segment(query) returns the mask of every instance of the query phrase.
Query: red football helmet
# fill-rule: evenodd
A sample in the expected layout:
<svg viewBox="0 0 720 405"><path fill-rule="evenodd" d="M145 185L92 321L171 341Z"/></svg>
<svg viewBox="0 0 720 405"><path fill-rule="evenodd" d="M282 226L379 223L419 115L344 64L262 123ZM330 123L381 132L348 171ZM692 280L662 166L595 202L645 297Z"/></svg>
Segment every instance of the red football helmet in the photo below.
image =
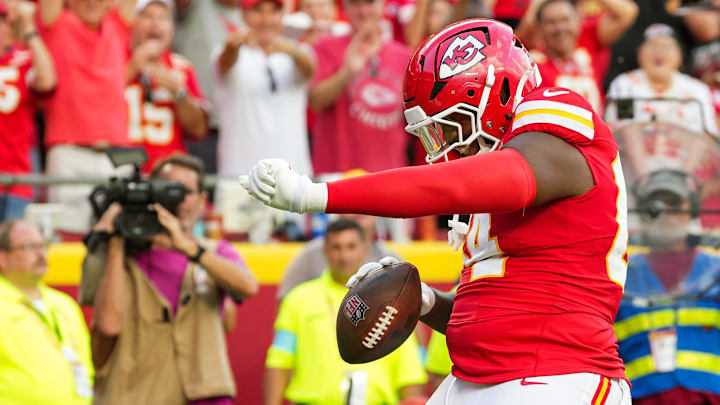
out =
<svg viewBox="0 0 720 405"><path fill-rule="evenodd" d="M481 152L493 151L499 144L504 134L509 133L511 120L515 109L525 95L540 84L539 72L522 43L515 36L510 26L497 21L488 19L471 19L452 24L427 39L417 50L409 63L404 80L404 92L405 116L408 124L406 130L420 138L427 152L426 162L431 163L443 157L447 160L447 153L452 149L466 147L477 140ZM457 129L457 138L450 143L443 136L442 127ZM480 136L484 137L484 143L479 140Z"/></svg>

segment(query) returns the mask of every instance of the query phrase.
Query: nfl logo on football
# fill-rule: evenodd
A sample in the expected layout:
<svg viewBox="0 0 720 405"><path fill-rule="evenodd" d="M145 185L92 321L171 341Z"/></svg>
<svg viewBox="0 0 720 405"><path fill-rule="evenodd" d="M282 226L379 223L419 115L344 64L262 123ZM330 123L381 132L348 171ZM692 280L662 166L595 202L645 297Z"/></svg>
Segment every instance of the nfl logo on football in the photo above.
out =
<svg viewBox="0 0 720 405"><path fill-rule="evenodd" d="M365 319L364 317L365 313L369 307L368 307L356 293L346 300L345 307L344 305L343 311L345 315L353 324L353 325L357 326L358 322Z"/></svg>

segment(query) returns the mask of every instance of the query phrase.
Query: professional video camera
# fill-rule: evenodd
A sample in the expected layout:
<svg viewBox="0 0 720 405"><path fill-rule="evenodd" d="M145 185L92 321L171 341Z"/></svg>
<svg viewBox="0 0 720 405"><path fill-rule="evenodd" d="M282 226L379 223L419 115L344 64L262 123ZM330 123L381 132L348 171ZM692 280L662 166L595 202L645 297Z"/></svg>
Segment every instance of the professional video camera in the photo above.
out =
<svg viewBox="0 0 720 405"><path fill-rule="evenodd" d="M112 203L117 202L122 206L122 211L115 220L114 225L116 233L130 240L146 240L162 230L155 211L148 209L149 204L160 203L172 213L176 213L177 207L185 198L186 190L181 182L156 179L144 179L140 177L140 165L148 160L147 153L141 148L111 148L107 153L115 167L130 164L134 165L134 173L129 177L125 178L111 177L108 183L96 186L89 197L95 216L98 220Z"/></svg>

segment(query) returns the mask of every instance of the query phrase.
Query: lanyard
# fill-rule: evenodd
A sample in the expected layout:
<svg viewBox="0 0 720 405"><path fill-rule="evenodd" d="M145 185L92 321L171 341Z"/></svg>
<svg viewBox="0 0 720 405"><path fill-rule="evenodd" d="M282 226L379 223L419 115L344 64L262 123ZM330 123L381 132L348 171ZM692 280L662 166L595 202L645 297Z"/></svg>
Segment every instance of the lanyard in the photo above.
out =
<svg viewBox="0 0 720 405"><path fill-rule="evenodd" d="M50 308L46 305L44 313L39 310L28 301L23 301L24 305L39 317L48 330L48 335L54 335L59 345L63 342L63 336L59 326L59 323L55 314ZM50 318L45 315L46 312Z"/></svg>

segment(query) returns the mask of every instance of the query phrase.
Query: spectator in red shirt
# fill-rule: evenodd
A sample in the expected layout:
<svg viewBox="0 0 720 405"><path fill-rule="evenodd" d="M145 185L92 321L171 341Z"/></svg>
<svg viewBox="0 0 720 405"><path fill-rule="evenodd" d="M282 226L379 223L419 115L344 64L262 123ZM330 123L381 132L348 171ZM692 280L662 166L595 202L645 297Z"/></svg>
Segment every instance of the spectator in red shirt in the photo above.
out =
<svg viewBox="0 0 720 405"><path fill-rule="evenodd" d="M113 167L105 153L107 147L128 145L127 126L127 109L124 98L126 83L127 48L130 40L130 25L134 19L136 0L121 0L116 3L111 0L39 0L39 28L55 63L59 86L45 104L46 131L45 142L48 150L46 171L50 174L69 176L103 176L113 173ZM52 187L49 191L49 199L53 202L63 203L66 207L62 222L59 226L61 230L78 233L88 230L91 212L87 197L91 189L90 185Z"/></svg>
<svg viewBox="0 0 720 405"><path fill-rule="evenodd" d="M407 165L406 151L407 137L404 132L402 109L402 76L410 57L410 50L400 43L383 38L381 24L384 5L382 0L349 0L345 7L353 30L350 35L338 37L330 36L322 38L313 44L317 59L317 69L309 94L310 107L317 113L312 131L312 161L315 174L341 173L353 169L360 168L371 172ZM378 150L378 144L383 144L383 150Z"/></svg>
<svg viewBox="0 0 720 405"><path fill-rule="evenodd" d="M172 3L168 0L140 0L137 10L138 13L131 42L132 54L127 70L128 86L125 91L125 98L128 109L128 133L131 143L145 147L150 159L145 168L148 172L157 160L171 155L178 151L186 152L187 148L182 135L188 135L198 140L207 135L208 126L207 103L198 83L193 66L187 59L170 51L174 29Z"/></svg>
<svg viewBox="0 0 720 405"><path fill-rule="evenodd" d="M518 28L519 34L525 33L524 38L528 38L528 33L536 30L541 43L538 49L532 53L533 60L538 65L542 78L542 85L548 87L558 86L568 88L583 95L598 113L602 111L602 84L607 67L608 47L621 38L623 34L633 23L638 13L638 6L631 0L601 0L606 11L597 17L583 19L571 0L546 0L534 5L535 12L525 19L522 26Z"/></svg>
<svg viewBox="0 0 720 405"><path fill-rule="evenodd" d="M0 2L0 84L2 88L0 95L0 172L7 174L23 175L31 172L30 150L34 144L35 131L33 117L35 110L34 101L34 93L43 93L53 90L56 84L56 78L53 61L45 45L35 27L34 18L36 7L34 3L23 1ZM25 208L32 200L32 187L25 185L5 187L0 186L0 221L23 217ZM14 39L14 25L19 28L21 42Z"/></svg>

